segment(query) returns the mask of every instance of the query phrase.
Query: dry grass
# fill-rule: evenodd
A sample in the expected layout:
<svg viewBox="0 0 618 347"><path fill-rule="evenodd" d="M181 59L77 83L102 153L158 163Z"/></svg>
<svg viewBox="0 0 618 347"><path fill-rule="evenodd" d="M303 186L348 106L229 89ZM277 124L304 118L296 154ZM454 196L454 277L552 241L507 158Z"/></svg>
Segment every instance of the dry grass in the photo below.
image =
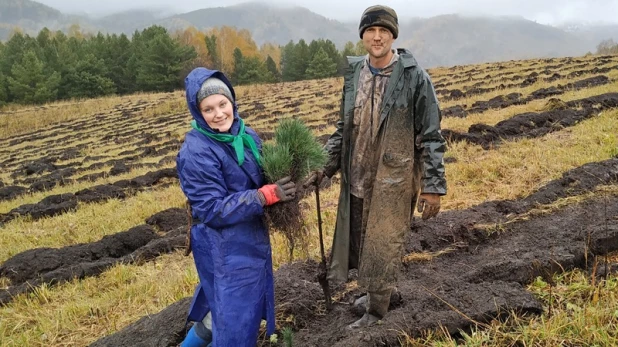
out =
<svg viewBox="0 0 618 347"><path fill-rule="evenodd" d="M20 217L6 224L0 234L0 262L4 261L10 257L25 250L41 247L59 247L82 243L92 242L100 240L103 236L116 233L144 223L145 219L158 212L171 207L182 207L185 200L184 196L177 186L172 186L164 189L147 192L143 192L124 200L113 199L101 204L79 204L77 211L35 221L31 221L29 217Z"/></svg>
<svg viewBox="0 0 618 347"><path fill-rule="evenodd" d="M159 311L175 301L191 295L198 280L192 261L192 257L184 257L180 251L172 254L164 255L142 266L132 265L118 265L108 270L99 276L74 281L50 288L46 286L41 287L31 294L18 296L12 303L0 309L0 334L3 346L86 346L100 337L117 331L142 317Z"/></svg>
<svg viewBox="0 0 618 347"><path fill-rule="evenodd" d="M502 143L498 149L489 151L484 150L479 146L463 142L455 143L449 148L449 155L457 159L457 163L447 164L446 169L449 192L443 204L446 209L465 208L490 200L515 199L526 196L544 184L561 176L564 172L590 162L605 160L616 155L618 146L618 110L611 110L563 131L552 133L539 139L528 139Z"/></svg>
<svg viewBox="0 0 618 347"><path fill-rule="evenodd" d="M449 247L442 250L434 252L429 252L411 253L406 255L402 258L403 263L419 262L426 262L431 261L438 257L452 252L457 249L453 247Z"/></svg>
<svg viewBox="0 0 618 347"><path fill-rule="evenodd" d="M37 131L48 126L86 117L91 117L95 115L109 110L120 104L126 103L136 99L140 100L157 101L167 94L162 93L152 94L145 93L126 96L112 96L93 99L61 101L40 106L30 107L6 106L0 110L0 138L4 138Z"/></svg>
<svg viewBox="0 0 618 347"><path fill-rule="evenodd" d="M618 299L618 279L612 276L606 281L601 281L589 276L585 271L575 270L554 277L555 285L551 285L538 278L527 288L543 301L545 307L551 307L551 315L546 311L542 316L524 317L512 314L505 322L493 321L481 328L474 326L471 332L462 332L460 337L456 338L443 331L433 332L426 332L426 337L421 339L411 339L402 333L402 345L411 347L430 346L436 347L457 346L547 346L618 346Z"/></svg>
<svg viewBox="0 0 618 347"><path fill-rule="evenodd" d="M32 193L20 196L16 199L5 201L0 201L0 213L6 213L15 208L25 204L33 204L40 201L47 196L69 193L75 193L81 190L94 187L94 186L114 183L125 179L129 179L143 175L150 172L173 167L175 166L167 166L169 167L155 168L138 168L124 174L113 176L108 176L92 181L77 182L75 183L55 187L47 191ZM87 171L82 174L75 176L75 179L88 174L109 171L110 167L104 167L97 170Z"/></svg>

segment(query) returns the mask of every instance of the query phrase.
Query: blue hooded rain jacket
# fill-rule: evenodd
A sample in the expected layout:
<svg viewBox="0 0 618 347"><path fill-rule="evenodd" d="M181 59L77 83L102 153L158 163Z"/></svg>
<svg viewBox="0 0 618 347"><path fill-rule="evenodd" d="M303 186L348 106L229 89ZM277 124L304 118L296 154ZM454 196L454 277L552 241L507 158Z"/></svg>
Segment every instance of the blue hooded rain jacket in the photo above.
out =
<svg viewBox="0 0 618 347"><path fill-rule="evenodd" d="M268 231L262 220L263 210L257 191L264 183L263 173L249 148L245 148L244 164L240 167L231 144L217 141L193 129L188 133L177 157L177 167L181 188L191 205L195 222L191 231L192 250L200 282L196 290L187 318L192 321L201 321L210 310L212 314L213 332L213 347L244 346L255 347L261 320L267 319L267 335L273 334L275 327L274 296L271 249ZM204 120L197 104L197 94L203 82L210 77L217 77L226 83L235 99L235 93L230 82L223 73L198 67L190 73L185 80L187 104L191 114L201 128L214 133ZM239 116L234 103L234 121L229 133L236 135L239 130ZM245 132L253 137L258 147L261 148L261 142L255 132L247 127Z"/></svg>

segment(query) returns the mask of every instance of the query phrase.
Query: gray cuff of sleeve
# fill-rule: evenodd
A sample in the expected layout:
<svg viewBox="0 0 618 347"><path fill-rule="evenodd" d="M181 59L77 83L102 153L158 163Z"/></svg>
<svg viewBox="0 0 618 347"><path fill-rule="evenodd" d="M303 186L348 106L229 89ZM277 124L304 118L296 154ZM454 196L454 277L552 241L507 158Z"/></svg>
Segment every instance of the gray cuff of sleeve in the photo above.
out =
<svg viewBox="0 0 618 347"><path fill-rule="evenodd" d="M259 199L262 206L265 206L266 205L266 201L264 196L262 192L258 191L257 190L258 199Z"/></svg>

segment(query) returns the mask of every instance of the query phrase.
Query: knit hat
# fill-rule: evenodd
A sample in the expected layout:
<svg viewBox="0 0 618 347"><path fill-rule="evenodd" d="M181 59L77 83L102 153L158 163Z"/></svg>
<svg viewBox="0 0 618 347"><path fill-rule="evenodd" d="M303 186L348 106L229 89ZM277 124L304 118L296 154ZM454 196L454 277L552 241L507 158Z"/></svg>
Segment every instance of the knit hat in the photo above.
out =
<svg viewBox="0 0 618 347"><path fill-rule="evenodd" d="M359 29L360 38L362 39L364 31L371 26L378 26L387 28L392 34L394 39L397 39L399 30L398 23L398 18L396 13L391 7L380 5L376 5L368 8L362 13Z"/></svg>
<svg viewBox="0 0 618 347"><path fill-rule="evenodd" d="M234 100L232 94L229 88L226 83L219 79L215 77L210 77L203 83L197 95L197 99L198 105L206 98L211 95L219 94L223 95L229 99L233 104Z"/></svg>

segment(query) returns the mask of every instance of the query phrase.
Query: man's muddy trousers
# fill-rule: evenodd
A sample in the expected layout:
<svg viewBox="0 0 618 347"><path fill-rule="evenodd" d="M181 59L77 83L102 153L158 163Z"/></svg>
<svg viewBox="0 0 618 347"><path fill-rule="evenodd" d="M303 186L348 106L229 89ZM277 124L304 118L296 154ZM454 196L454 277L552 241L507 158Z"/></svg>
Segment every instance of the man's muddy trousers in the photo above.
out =
<svg viewBox="0 0 618 347"><path fill-rule="evenodd" d="M350 205L350 239L349 264L349 269L359 269L360 254L362 249L364 236L366 228L366 224L367 216L363 216L364 207L363 206L364 200L351 194ZM392 289L392 287L384 287L367 293L367 313L377 317L382 318L386 315L389 306Z"/></svg>

